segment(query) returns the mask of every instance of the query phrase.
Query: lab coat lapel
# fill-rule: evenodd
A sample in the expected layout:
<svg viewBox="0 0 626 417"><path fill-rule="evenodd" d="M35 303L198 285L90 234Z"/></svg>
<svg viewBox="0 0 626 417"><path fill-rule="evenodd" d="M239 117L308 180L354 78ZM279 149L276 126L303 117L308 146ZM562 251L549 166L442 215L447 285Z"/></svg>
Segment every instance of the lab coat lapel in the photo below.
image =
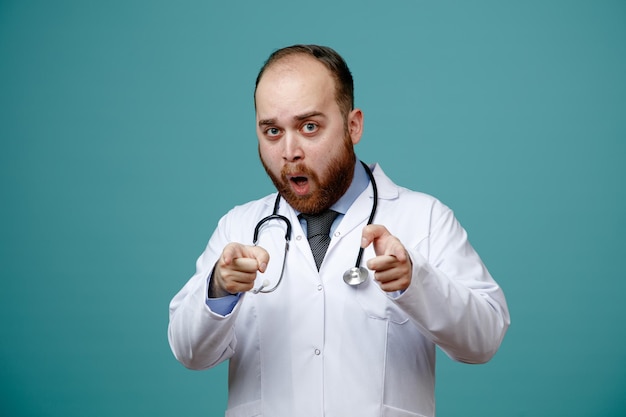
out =
<svg viewBox="0 0 626 417"><path fill-rule="evenodd" d="M366 223L371 213L374 204L373 197L373 185L370 183L367 188L363 191L348 210L339 226L339 239L334 239L331 243L331 247L338 243L342 237L351 232L355 227L359 226L363 227ZM384 173L377 163L372 168L377 187L379 200L393 199L398 197L398 189ZM379 203L377 212L381 209ZM373 221L376 224L376 215Z"/></svg>

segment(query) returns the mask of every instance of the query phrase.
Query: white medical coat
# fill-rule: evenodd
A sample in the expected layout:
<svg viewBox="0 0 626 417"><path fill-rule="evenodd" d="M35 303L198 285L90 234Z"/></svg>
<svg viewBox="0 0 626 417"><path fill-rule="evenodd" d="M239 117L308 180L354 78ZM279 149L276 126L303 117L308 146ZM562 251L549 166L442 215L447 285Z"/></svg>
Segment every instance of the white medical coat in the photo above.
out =
<svg viewBox="0 0 626 417"><path fill-rule="evenodd" d="M378 208L374 223L383 225L405 245L413 264L411 286L404 292L387 294L371 279L357 287L347 286L342 279L343 272L354 265L360 244L362 228L366 225L372 205L371 185L359 196L336 228L321 268L317 271L307 239L294 210L281 199L279 213L290 219L293 229L282 282L275 292L267 294L244 293L231 313L224 317L211 311L206 303L207 280L225 245L230 242L251 244L254 229L258 221L272 212L276 194L234 208L221 219L203 254L198 259L196 273L170 303L169 343L176 358L190 369L207 369L229 359L229 380L228 417L268 416L275 417L314 416L380 416L434 416L435 344L455 360L471 363L484 363L496 353L509 324L509 314L503 293L469 243L465 232L449 209L433 197L397 186L376 165L373 171L379 190ZM273 222L261 231L260 243L270 254L269 270L264 274L273 284L279 272L284 250L284 228L281 222ZM365 251L363 262L375 256L371 245ZM259 274L258 283L265 279Z"/></svg>

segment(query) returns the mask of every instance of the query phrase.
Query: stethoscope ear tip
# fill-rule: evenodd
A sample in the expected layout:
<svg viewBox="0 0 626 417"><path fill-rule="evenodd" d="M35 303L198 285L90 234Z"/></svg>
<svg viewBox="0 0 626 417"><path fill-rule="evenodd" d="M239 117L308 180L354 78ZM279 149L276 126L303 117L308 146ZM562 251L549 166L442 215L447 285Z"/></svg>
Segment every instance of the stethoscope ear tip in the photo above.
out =
<svg viewBox="0 0 626 417"><path fill-rule="evenodd" d="M257 293L262 292L262 290L270 285L270 283L268 279L265 279L259 287L252 290L250 291L254 294L259 294Z"/></svg>

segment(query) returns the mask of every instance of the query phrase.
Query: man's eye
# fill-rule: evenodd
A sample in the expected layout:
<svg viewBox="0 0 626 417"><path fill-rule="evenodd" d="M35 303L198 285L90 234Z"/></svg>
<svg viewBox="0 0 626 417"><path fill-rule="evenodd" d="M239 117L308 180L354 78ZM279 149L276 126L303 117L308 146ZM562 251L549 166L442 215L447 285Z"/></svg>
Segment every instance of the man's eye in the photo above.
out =
<svg viewBox="0 0 626 417"><path fill-rule="evenodd" d="M318 127L315 123L305 123L303 127L303 131L307 133L311 133L316 131Z"/></svg>
<svg viewBox="0 0 626 417"><path fill-rule="evenodd" d="M269 128L266 130L266 134L269 136L277 136L280 132L278 128Z"/></svg>

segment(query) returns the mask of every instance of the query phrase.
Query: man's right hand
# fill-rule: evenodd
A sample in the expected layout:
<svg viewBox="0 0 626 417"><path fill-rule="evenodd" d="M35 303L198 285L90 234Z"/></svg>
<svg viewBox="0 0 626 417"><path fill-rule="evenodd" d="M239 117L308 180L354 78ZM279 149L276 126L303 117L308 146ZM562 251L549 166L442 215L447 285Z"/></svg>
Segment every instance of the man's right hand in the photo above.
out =
<svg viewBox="0 0 626 417"><path fill-rule="evenodd" d="M215 267L209 292L209 298L217 298L232 294L249 291L253 288L257 272L263 273L266 269L269 261L269 253L261 247L244 245L237 243L229 243L224 249Z"/></svg>

